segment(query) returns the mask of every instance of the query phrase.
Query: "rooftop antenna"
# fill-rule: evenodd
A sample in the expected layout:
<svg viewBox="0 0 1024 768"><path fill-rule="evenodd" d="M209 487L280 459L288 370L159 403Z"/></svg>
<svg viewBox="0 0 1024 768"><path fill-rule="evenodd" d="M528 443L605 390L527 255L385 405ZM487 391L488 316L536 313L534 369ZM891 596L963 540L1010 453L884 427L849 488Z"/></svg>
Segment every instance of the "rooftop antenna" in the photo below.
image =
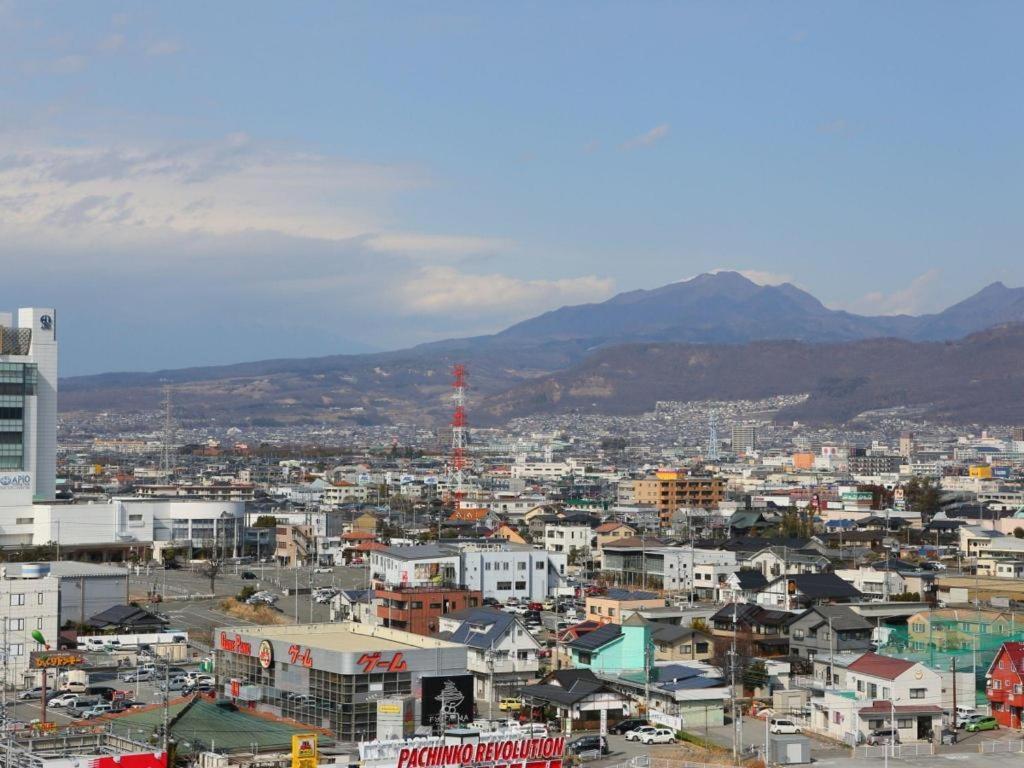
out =
<svg viewBox="0 0 1024 768"><path fill-rule="evenodd" d="M707 460L711 462L716 462L720 459L718 434L717 425L717 411L713 408L709 411L708 432L708 446L706 456Z"/></svg>

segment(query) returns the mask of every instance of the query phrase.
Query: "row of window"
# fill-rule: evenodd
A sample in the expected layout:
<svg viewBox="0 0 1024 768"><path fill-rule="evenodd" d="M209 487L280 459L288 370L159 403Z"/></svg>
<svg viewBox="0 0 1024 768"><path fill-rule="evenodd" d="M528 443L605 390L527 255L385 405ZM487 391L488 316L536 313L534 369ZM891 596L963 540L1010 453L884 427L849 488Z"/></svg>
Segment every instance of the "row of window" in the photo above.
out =
<svg viewBox="0 0 1024 768"><path fill-rule="evenodd" d="M24 606L26 603L26 593L11 593L9 597L10 601L9 606ZM42 605L44 602L44 592L37 592L37 604Z"/></svg>
<svg viewBox="0 0 1024 768"><path fill-rule="evenodd" d="M510 570L510 563L506 561L499 563L494 563L487 561L484 565L485 571L496 570L501 570L506 571ZM516 564L516 570L523 571L527 570L527 563L524 561L518 561ZM538 561L535 565L535 570L544 570L546 566L546 561Z"/></svg>
<svg viewBox="0 0 1024 768"><path fill-rule="evenodd" d="M7 618L6 621L8 631L16 632L17 631L24 631L26 627L26 620L23 618ZM43 618L39 616L36 620L36 629L43 629Z"/></svg>

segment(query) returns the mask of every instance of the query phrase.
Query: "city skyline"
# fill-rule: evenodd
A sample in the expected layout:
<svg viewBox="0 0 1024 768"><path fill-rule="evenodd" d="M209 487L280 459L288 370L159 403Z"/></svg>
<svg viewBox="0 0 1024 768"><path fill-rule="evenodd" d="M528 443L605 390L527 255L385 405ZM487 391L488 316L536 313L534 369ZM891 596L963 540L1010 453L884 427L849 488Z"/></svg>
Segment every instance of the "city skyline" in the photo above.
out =
<svg viewBox="0 0 1024 768"><path fill-rule="evenodd" d="M850 8L732 6L523 5L487 9L455 3L401 9L313 4L292 8L181 5L138 8L120 3L76 5L0 3L4 95L0 100L0 253L16 303L61 307L65 375L401 348L436 339L488 333L544 311L677 281L715 269L737 269L761 282L791 281L832 307L870 314L935 312L995 280L1024 285L1014 204L1019 197L1020 105L1008 99L1016 52L1011 30L1021 11L1010 4Z"/></svg>

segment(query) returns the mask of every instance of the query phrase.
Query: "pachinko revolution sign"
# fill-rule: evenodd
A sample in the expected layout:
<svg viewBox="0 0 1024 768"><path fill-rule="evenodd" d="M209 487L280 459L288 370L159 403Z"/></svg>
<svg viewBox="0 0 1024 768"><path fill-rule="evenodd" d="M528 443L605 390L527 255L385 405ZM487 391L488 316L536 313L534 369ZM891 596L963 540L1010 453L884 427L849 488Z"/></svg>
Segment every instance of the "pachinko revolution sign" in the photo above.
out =
<svg viewBox="0 0 1024 768"><path fill-rule="evenodd" d="M440 768L453 765L470 766L521 766L525 768L561 768L561 760L564 750L564 736L496 741L474 744L461 744L413 747L405 747L400 751L397 768Z"/></svg>

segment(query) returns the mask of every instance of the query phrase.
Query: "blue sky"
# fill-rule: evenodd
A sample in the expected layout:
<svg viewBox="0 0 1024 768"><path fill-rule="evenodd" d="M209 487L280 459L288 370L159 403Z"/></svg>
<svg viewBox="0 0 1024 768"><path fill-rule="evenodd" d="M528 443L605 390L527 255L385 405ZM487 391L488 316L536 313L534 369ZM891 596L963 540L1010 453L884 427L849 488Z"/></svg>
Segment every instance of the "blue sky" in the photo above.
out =
<svg viewBox="0 0 1024 768"><path fill-rule="evenodd" d="M0 0L0 252L2 305L52 304L59 307L64 374L166 367L401 347L439 338L488 332L562 304L605 299L617 291L656 286L717 268L745 269L762 281L792 280L831 306L878 314L936 311L995 280L1024 285L1022 194L1021 7L1014 3L444 3L55 3Z"/></svg>

